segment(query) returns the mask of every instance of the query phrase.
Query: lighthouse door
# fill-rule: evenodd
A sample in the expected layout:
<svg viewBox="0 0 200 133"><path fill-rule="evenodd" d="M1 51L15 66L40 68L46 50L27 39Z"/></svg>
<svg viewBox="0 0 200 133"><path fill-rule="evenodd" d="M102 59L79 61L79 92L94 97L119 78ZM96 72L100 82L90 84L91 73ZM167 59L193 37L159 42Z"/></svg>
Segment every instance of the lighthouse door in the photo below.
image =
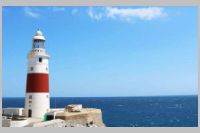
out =
<svg viewBox="0 0 200 133"><path fill-rule="evenodd" d="M32 117L32 110L30 108L28 111L28 117Z"/></svg>

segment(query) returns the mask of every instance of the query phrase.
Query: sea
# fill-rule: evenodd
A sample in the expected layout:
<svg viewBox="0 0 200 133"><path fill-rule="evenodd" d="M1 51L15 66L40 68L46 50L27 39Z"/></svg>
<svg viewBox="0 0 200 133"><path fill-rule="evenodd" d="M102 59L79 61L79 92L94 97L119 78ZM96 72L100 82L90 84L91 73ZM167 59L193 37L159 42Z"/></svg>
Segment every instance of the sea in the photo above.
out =
<svg viewBox="0 0 200 133"><path fill-rule="evenodd" d="M146 97L52 97L50 100L51 108L62 108L69 104L81 104L85 107L98 108L102 110L103 121L107 127L198 127L198 96L148 96ZM3 108L10 107L24 107L24 98L2 98L2 104Z"/></svg>

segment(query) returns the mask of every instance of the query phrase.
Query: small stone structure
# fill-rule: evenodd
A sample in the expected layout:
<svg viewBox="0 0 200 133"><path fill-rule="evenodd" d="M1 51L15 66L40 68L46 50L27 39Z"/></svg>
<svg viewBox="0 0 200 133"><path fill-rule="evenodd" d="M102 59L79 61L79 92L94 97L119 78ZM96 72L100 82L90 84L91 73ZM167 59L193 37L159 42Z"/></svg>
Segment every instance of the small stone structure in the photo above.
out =
<svg viewBox="0 0 200 133"><path fill-rule="evenodd" d="M4 114L2 115L11 116L23 116L24 114L24 108L4 108L2 113Z"/></svg>
<svg viewBox="0 0 200 133"><path fill-rule="evenodd" d="M67 111L57 113L55 117L55 119L60 119L65 120L67 123L71 123L71 126L78 124L88 127L91 125L95 125L99 127L103 127L105 126L102 119L102 113L100 109L90 108L84 108L79 111L81 112L65 112ZM70 124L66 124L69 125L70 127Z"/></svg>
<svg viewBox="0 0 200 133"><path fill-rule="evenodd" d="M80 112L82 108L82 105L80 104L71 104L65 107L65 111L72 112Z"/></svg>

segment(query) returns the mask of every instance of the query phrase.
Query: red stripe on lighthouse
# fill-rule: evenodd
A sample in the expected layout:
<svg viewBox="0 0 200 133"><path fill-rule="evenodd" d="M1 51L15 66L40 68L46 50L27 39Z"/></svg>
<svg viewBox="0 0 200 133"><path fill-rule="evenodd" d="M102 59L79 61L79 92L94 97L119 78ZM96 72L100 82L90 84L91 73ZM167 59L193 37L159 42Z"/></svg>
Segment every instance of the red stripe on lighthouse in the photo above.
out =
<svg viewBox="0 0 200 133"><path fill-rule="evenodd" d="M27 76L26 92L49 92L49 81L48 74L34 73L29 73Z"/></svg>

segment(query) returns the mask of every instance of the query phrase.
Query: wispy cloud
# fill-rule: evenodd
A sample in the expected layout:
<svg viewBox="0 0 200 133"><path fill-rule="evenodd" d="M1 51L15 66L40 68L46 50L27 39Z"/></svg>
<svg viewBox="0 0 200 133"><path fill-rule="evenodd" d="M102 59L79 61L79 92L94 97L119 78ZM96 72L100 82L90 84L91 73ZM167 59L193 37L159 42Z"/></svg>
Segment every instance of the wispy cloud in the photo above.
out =
<svg viewBox="0 0 200 133"><path fill-rule="evenodd" d="M97 21L102 19L106 14L105 8L101 8L100 11L95 9L92 7L91 6L88 10L88 14L91 19L97 20Z"/></svg>
<svg viewBox="0 0 200 133"><path fill-rule="evenodd" d="M72 16L73 15L77 14L79 10L77 8L73 8L75 9L72 9L71 14L72 12Z"/></svg>
<svg viewBox="0 0 200 133"><path fill-rule="evenodd" d="M127 21L129 22L135 19L146 20L151 20L159 18L161 18L167 15L167 14L163 8L156 7L138 8L124 8L110 7L106 7L96 8L90 7L88 10L88 15L90 18L98 21L104 19L104 18L118 20Z"/></svg>
<svg viewBox="0 0 200 133"><path fill-rule="evenodd" d="M38 13L38 9L34 8L26 7L24 7L24 11L27 16L34 18L39 18L40 16L39 11Z"/></svg>
<svg viewBox="0 0 200 133"><path fill-rule="evenodd" d="M66 10L65 7L52 7L52 11L55 12L62 12Z"/></svg>
<svg viewBox="0 0 200 133"><path fill-rule="evenodd" d="M131 22L135 20L148 20L148 21L164 17L168 14L166 12L163 8L157 7L153 7L139 8L135 8L117 7L89 7L87 11L87 15L92 19L98 21L105 19L115 20L119 20L129 22ZM67 7L50 7L41 9L34 7L24 7L24 13L28 16L34 18L40 18L42 15L42 13L55 12L67 12L69 11L65 8ZM80 12L78 8L75 8L71 9L71 15L75 15Z"/></svg>

